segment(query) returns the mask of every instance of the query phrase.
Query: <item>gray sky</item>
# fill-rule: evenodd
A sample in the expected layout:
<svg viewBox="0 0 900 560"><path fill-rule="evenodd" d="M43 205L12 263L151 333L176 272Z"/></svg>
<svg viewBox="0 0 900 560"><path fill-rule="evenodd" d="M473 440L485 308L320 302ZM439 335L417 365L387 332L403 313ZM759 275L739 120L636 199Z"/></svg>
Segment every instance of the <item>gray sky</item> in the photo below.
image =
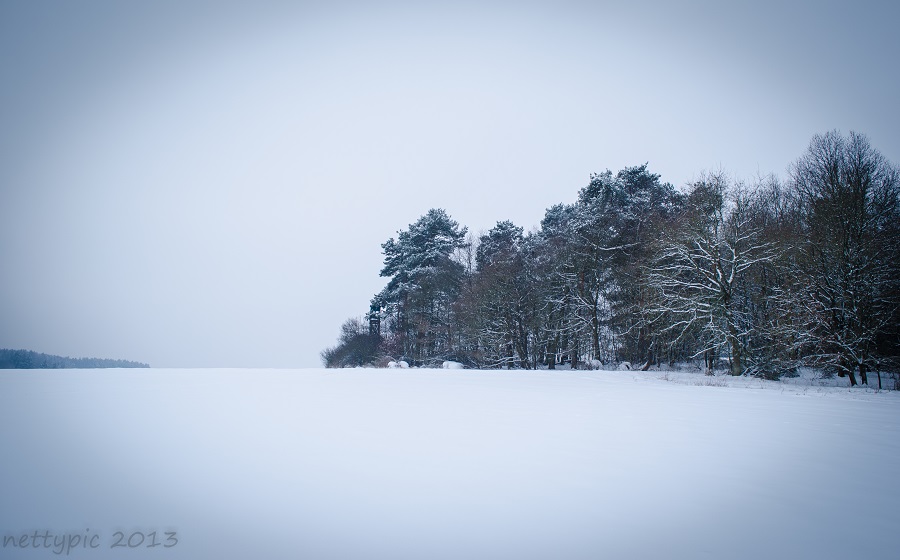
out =
<svg viewBox="0 0 900 560"><path fill-rule="evenodd" d="M58 354L133 359L159 366L299 367L320 365L319 350L334 344L342 321L366 311L370 297L382 287L380 244L435 206L476 232L507 218L530 230L552 203L571 202L592 173L646 162L665 180L682 186L704 170L722 168L743 180L771 172L784 177L786 166L802 154L813 134L833 129L862 131L889 160L900 162L897 6L888 2L509 2L154 2L6 0L0 8L0 346Z"/></svg>

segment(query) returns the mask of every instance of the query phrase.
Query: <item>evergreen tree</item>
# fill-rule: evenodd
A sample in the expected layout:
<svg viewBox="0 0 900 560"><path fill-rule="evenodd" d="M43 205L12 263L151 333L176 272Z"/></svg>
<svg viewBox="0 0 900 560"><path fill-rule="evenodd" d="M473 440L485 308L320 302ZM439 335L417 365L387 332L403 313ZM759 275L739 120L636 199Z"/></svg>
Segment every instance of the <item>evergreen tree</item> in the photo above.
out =
<svg viewBox="0 0 900 560"><path fill-rule="evenodd" d="M418 364L449 358L454 351L453 304L458 295L464 272L464 266L452 258L454 252L464 246L467 229L462 228L441 209L431 209L405 231L399 231L396 239L391 238L383 244L384 260L381 276L390 278L388 285L375 297L385 308L389 330L396 346L410 363Z"/></svg>
<svg viewBox="0 0 900 560"><path fill-rule="evenodd" d="M480 238L476 254L476 277L474 283L477 323L479 343L486 365L531 368L530 352L533 338L532 332L534 283L527 267L527 257L524 251L525 241L522 228L508 221L502 221Z"/></svg>

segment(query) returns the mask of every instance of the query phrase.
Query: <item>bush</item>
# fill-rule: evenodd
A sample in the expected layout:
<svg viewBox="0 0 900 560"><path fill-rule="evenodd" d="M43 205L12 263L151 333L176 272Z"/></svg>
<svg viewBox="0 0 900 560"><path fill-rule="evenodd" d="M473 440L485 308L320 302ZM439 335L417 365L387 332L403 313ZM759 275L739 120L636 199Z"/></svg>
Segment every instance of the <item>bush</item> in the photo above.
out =
<svg viewBox="0 0 900 560"><path fill-rule="evenodd" d="M330 368L355 367L374 364L377 358L378 349L380 337L376 335L363 334L355 335L348 340L342 342L335 347L324 350L321 355L325 366Z"/></svg>
<svg viewBox="0 0 900 560"><path fill-rule="evenodd" d="M337 346L322 351L321 356L324 365L329 368L356 367L374 364L377 358L382 338L376 334L368 334L367 326L357 319L350 319L342 325L342 332Z"/></svg>

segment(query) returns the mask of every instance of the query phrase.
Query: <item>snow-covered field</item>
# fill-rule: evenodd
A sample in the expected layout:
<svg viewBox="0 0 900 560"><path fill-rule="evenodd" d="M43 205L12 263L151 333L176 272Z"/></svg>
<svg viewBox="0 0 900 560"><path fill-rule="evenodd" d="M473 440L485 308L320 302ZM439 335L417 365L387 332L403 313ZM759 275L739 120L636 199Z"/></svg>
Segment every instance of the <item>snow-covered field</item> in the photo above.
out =
<svg viewBox="0 0 900 560"><path fill-rule="evenodd" d="M770 383L673 372L389 370L81 370L0 372L0 558L309 559L464 559L791 558L900 558L900 393L827 387L812 383Z"/></svg>

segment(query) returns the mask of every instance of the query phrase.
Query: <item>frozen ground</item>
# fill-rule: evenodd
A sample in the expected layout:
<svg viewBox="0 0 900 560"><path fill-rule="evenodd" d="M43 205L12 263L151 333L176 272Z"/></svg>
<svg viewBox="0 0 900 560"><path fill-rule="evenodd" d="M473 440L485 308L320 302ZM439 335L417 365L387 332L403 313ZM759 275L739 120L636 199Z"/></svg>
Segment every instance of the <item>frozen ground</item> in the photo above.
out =
<svg viewBox="0 0 900 560"><path fill-rule="evenodd" d="M770 383L675 372L394 370L89 370L0 372L0 515L1 559L58 558L51 539L80 537L68 558L446 559L515 559L742 558L891 559L900 557L897 508L900 503L900 394L793 383ZM109 547L124 538L138 546Z"/></svg>

